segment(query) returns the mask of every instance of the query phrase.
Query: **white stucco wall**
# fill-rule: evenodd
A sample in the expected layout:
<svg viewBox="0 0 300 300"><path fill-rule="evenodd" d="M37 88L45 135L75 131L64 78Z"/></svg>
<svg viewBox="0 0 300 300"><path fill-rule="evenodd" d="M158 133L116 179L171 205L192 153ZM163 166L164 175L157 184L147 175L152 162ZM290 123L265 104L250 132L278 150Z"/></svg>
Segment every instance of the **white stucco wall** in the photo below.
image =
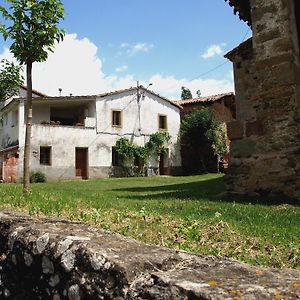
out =
<svg viewBox="0 0 300 300"><path fill-rule="evenodd" d="M93 101L86 101L87 113L90 116L94 116L96 120L96 128L88 128L65 126L58 126L40 125L41 121L50 119L50 107L54 102L48 101L35 103L33 109L33 120L30 163L32 171L40 170L46 174L49 179L70 179L75 178L75 148L88 148L88 178L106 177L110 174L112 167L112 148L120 137L125 136L129 138L132 142L143 146L148 140L150 135L158 131L158 114L167 115L168 131L171 136L171 140L169 146L169 156L168 163L171 168L181 167L180 145L179 147L178 135L180 128L180 109L166 101L146 91L141 90L142 94L140 102L140 119L139 116L139 108L136 96L136 91L133 91L121 93L104 97L100 97ZM23 155L25 135L24 112L24 101L20 101L18 112L19 118L18 131L20 143L19 178L23 177ZM51 166L40 165L40 146L51 146ZM118 128L112 126L112 110L122 110L122 127ZM157 167L157 162L152 160L151 166ZM69 102L71 110L72 105Z"/></svg>
<svg viewBox="0 0 300 300"><path fill-rule="evenodd" d="M13 142L17 142L19 138L18 126L19 126L18 110L18 106L13 106L12 109L2 114L1 118L2 118L0 133L0 149L6 148L9 144Z"/></svg>
<svg viewBox="0 0 300 300"><path fill-rule="evenodd" d="M170 144L170 166L175 167L180 167L181 165L180 147L178 138L180 129L180 109L167 101L146 91L141 88L140 107L140 119L139 116L139 107L137 101L137 94L136 90L129 91L118 94L108 96L97 99L96 105L97 113L97 132L100 134L104 134L108 137L105 138L109 145L113 146L120 137L128 135L133 143L144 146L143 145L147 142L150 135L160 130L158 121L159 115L166 115L168 131L171 137ZM122 127L112 127L112 110L121 110L122 114Z"/></svg>

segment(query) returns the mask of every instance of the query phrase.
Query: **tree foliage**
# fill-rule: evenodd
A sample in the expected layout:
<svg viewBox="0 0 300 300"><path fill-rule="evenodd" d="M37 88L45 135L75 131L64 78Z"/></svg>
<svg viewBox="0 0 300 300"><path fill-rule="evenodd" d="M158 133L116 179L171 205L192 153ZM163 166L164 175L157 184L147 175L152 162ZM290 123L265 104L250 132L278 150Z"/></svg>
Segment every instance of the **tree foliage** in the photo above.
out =
<svg viewBox="0 0 300 300"><path fill-rule="evenodd" d="M125 137L120 138L116 143L116 150L120 156L122 161L122 167L125 167L127 169L127 173L131 176L142 175L143 168L148 162L150 157L154 157L154 158L158 159L159 155L163 154L167 152L166 144L170 141L170 135L166 132L157 132L149 136L149 141L144 146L139 146L132 143ZM128 164L130 161L134 162L136 166L129 166L130 171L128 168ZM136 167L136 170L132 170Z"/></svg>
<svg viewBox="0 0 300 300"><path fill-rule="evenodd" d="M199 148L200 147L212 147L216 154L223 155L228 153L228 148L226 140L226 135L223 129L220 125L214 118L212 114L208 108L204 108L195 110L185 116L182 122L181 127L181 134L185 141L189 143L193 147Z"/></svg>
<svg viewBox="0 0 300 300"><path fill-rule="evenodd" d="M64 31L58 28L57 25L64 16L64 7L60 0L7 0L11 5L9 11L0 5L0 10L5 20L11 24L8 27L3 24L0 25L0 30L5 40L8 38L12 39L12 43L10 47L11 51L21 64L26 64L36 62L42 62L47 59L49 50L53 52L55 43L63 39L64 35Z"/></svg>
<svg viewBox="0 0 300 300"><path fill-rule="evenodd" d="M24 79L21 74L21 66L16 65L13 63L6 60L1 60L0 63L0 101L4 101L18 94L20 86L21 85L22 85Z"/></svg>
<svg viewBox="0 0 300 300"><path fill-rule="evenodd" d="M149 141L147 142L145 146L149 153L149 155L153 154L156 156L158 156L162 154L166 154L167 153L167 149L165 146L170 140L170 136L168 132L157 132L151 135L150 136Z"/></svg>
<svg viewBox="0 0 300 300"><path fill-rule="evenodd" d="M188 88L184 87L182 87L181 100L183 100L192 99L193 97L191 92Z"/></svg>
<svg viewBox="0 0 300 300"><path fill-rule="evenodd" d="M30 183L30 171L29 167L30 163L31 125L32 127L32 67L34 62L42 62L46 60L49 52L54 50L55 43L63 39L64 35L64 31L58 28L58 23L64 16L64 7L60 0L5 0L11 4L8 10L0 5L0 11L6 23L0 23L0 30L5 40L9 38L13 41L10 47L11 51L19 62L26 65L27 95L25 119L26 119L26 128L24 154L23 185L23 192L28 194Z"/></svg>
<svg viewBox="0 0 300 300"><path fill-rule="evenodd" d="M116 146L116 150L121 157L121 158L126 159L124 158L130 159L134 157L135 152L134 145L130 142L128 138L124 137L123 137L118 140L117 139Z"/></svg>

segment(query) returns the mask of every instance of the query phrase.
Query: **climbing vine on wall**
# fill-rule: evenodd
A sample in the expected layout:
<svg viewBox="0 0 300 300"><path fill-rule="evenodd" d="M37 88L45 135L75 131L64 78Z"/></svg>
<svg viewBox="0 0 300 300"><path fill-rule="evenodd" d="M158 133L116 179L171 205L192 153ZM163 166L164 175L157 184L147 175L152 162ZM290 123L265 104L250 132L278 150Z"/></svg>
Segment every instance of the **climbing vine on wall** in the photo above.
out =
<svg viewBox="0 0 300 300"><path fill-rule="evenodd" d="M144 168L147 164L151 157L158 160L159 155L167 153L167 149L166 144L170 141L170 137L169 133L165 132L157 132L149 136L149 141L143 146L139 146L132 143L125 137L120 138L116 143L115 148L121 159L121 165L126 172L127 176L142 176L144 173Z"/></svg>

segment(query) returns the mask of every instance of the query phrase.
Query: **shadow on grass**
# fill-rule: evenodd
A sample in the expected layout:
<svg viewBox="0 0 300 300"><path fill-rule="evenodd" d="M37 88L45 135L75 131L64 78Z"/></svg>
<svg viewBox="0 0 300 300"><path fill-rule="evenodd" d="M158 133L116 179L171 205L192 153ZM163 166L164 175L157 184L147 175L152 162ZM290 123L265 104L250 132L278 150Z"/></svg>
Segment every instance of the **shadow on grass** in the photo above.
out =
<svg viewBox="0 0 300 300"><path fill-rule="evenodd" d="M130 195L124 196L130 200L172 200L176 199L187 200L203 200L203 199L216 202L233 202L242 204L246 204L277 205L287 204L296 206L300 206L299 200L288 198L283 196L269 197L259 197L235 195L226 194L225 191L224 178L212 178L208 179L185 183L161 185L157 186L126 188L114 189L113 191L130 193Z"/></svg>

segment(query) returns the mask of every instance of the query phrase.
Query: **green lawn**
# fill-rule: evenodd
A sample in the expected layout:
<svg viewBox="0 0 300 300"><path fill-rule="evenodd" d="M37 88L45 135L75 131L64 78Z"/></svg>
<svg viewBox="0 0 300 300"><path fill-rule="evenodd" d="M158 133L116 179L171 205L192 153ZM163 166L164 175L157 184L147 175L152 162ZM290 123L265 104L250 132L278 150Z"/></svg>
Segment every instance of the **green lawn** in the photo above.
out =
<svg viewBox="0 0 300 300"><path fill-rule="evenodd" d="M290 267L300 269L300 207L295 205L259 200L250 198L237 200L216 198L215 196L224 190L223 179L221 175L209 175L181 177L141 178L108 179L84 181L56 182L32 185L32 191L30 195L23 197L21 185L0 185L0 206L25 211L32 215L45 215L78 220L107 229L111 229L120 233L146 242L189 251L230 257L254 264L277 267Z"/></svg>

